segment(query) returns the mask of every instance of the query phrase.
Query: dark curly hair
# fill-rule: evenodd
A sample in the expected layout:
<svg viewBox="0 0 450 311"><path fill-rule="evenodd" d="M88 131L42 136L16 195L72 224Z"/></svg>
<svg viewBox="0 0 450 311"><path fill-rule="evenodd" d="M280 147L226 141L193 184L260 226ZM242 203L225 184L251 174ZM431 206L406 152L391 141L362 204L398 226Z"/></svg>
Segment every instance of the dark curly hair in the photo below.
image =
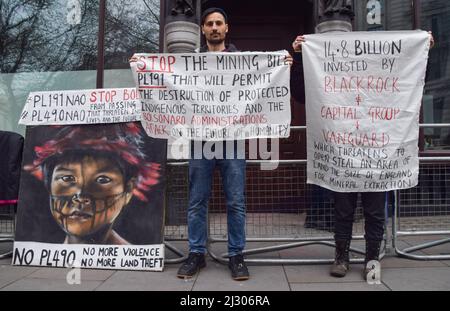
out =
<svg viewBox="0 0 450 311"><path fill-rule="evenodd" d="M146 162L145 155L142 151L142 129L134 123L120 123L116 124L105 124L85 126L62 126L54 138L49 140L42 145L34 148L36 157L32 164L24 166L24 169L43 182L49 190L51 176L54 168L58 163L65 162L81 161L85 156L98 157L105 157L116 163L118 168L124 177L125 185L134 177L136 181L133 189L126 189L133 193L136 197L142 201L148 201L144 193L150 190L151 187L157 184L160 176L160 163Z"/></svg>

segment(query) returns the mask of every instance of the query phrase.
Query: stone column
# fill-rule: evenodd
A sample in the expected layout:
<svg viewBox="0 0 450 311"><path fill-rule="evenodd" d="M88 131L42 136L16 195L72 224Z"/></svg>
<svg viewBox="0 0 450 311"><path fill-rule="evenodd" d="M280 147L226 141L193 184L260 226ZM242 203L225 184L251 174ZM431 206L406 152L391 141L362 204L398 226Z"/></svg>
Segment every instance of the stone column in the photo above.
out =
<svg viewBox="0 0 450 311"><path fill-rule="evenodd" d="M318 0L318 16L319 14L318 24L316 27L316 33L337 32L348 32L352 31L352 24L351 22L354 16L353 10L352 9L351 0Z"/></svg>
<svg viewBox="0 0 450 311"><path fill-rule="evenodd" d="M200 47L200 33L201 0L164 0L165 17L166 23L164 29L164 52L169 53L193 53L196 49ZM180 139L168 138L168 148L167 153L168 159L189 159L189 140L185 139ZM170 213L173 209L169 209L168 218L171 218Z"/></svg>
<svg viewBox="0 0 450 311"><path fill-rule="evenodd" d="M191 53L200 46L200 29L199 25L200 7L200 0L165 0L166 24L164 30L164 44L165 42L164 51L170 53Z"/></svg>

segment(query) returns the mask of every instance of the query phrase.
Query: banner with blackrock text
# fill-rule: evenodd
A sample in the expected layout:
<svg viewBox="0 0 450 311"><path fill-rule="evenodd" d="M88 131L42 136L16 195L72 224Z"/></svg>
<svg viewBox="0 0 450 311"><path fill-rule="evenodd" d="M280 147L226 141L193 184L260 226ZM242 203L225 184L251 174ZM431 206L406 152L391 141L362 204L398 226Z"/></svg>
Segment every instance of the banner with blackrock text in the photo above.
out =
<svg viewBox="0 0 450 311"><path fill-rule="evenodd" d="M356 32L307 35L302 50L306 93L307 145L307 182L339 192L368 192L410 188L418 185L418 148L419 116L429 49L429 35L423 31L394 31L390 32Z"/></svg>
<svg viewBox="0 0 450 311"><path fill-rule="evenodd" d="M131 63L134 78L143 103L142 112L142 124L148 135L155 138L178 138L215 141L257 138L278 138L289 137L290 113L290 66L284 61L288 51L274 52L201 53L177 54L134 54L137 61Z"/></svg>

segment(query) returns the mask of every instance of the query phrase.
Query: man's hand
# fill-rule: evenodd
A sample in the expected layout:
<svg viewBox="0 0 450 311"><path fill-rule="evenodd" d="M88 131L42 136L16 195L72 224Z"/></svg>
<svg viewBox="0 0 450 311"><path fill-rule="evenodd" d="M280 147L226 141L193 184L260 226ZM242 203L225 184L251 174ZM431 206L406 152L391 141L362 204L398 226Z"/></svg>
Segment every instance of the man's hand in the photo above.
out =
<svg viewBox="0 0 450 311"><path fill-rule="evenodd" d="M435 44L434 38L431 31L428 32L428 33L430 37L430 49L433 48L433 47Z"/></svg>
<svg viewBox="0 0 450 311"><path fill-rule="evenodd" d="M129 60L130 63L135 62L139 61L137 60L139 59L135 56L132 56Z"/></svg>
<svg viewBox="0 0 450 311"><path fill-rule="evenodd" d="M302 47L302 43L305 42L305 39L303 35L298 35L292 44L293 49L295 53L301 52Z"/></svg>
<svg viewBox="0 0 450 311"><path fill-rule="evenodd" d="M287 55L286 55L284 60L285 64L289 65L290 67L293 63L293 57L289 54Z"/></svg>

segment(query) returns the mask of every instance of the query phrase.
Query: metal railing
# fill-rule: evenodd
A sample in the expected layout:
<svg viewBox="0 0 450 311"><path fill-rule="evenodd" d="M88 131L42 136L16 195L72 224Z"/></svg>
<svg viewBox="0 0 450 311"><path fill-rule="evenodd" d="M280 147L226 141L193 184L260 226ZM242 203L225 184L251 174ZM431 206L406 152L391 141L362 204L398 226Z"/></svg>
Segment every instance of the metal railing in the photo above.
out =
<svg viewBox="0 0 450 311"><path fill-rule="evenodd" d="M316 245L334 247L333 228L333 199L328 191L328 198L322 198L326 190L313 189L314 186L306 185L306 160L285 160L279 161L280 167L276 171L260 171L257 165L264 161L250 160L247 169L248 180L246 187L246 206L247 210L246 229L247 242L270 243L279 243L275 245L253 248L246 248L243 253L248 256L287 249ZM208 211L208 230L209 234L207 248L209 255L218 261L223 263L227 262L227 253L220 254L214 250L214 245L227 242L226 208L218 173L216 173L214 179L215 188L213 189ZM169 218L165 230L165 240L169 242L169 250L171 246L170 241L187 240L187 219L186 221L188 190L186 186L183 190L175 185L170 185L168 196L177 204L178 212L169 214ZM247 258L246 262L264 264L303 264L332 263L334 259L334 253L330 253L330 258L312 258L308 259L288 258ZM364 240L363 233L362 210L358 208L353 233L353 241ZM179 258L166 260L167 263L177 263L185 259L186 255L178 252ZM183 169L187 175L187 163L176 163L173 167L177 168L178 172ZM352 246L351 251L356 254L364 254L365 250ZM352 258L350 262L364 262L362 258ZM320 227L308 224L308 217L310 223L320 223ZM176 193L170 191L177 189Z"/></svg>
<svg viewBox="0 0 450 311"><path fill-rule="evenodd" d="M0 204L0 243L9 243L14 242L15 224L15 206L11 204ZM12 256L12 250L5 250L4 248L0 248L0 259L6 258Z"/></svg>
<svg viewBox="0 0 450 311"><path fill-rule="evenodd" d="M404 258L419 260L441 260L450 259L450 253L444 254L433 254L433 248L450 242L450 157L440 157L436 158L420 158L421 165L419 176L419 185L414 188L400 191L394 191L394 205L392 225L392 245L397 255ZM402 248L398 240L402 237L409 244L414 244ZM416 237L420 237L424 241L418 242ZM447 236L447 238L441 239L436 239L441 236ZM416 253L420 251L426 251L424 252Z"/></svg>
<svg viewBox="0 0 450 311"><path fill-rule="evenodd" d="M256 160L248 160L247 176L252 176L246 190L247 222L246 226L247 243L277 244L247 249L243 253L250 257L246 261L257 264L316 264L333 262L332 254L327 258L317 256L313 258L255 258L255 255L289 249L316 245L334 247L332 228L333 197L328 197L310 185L306 185L306 159L277 161L280 165L276 171L260 171L255 166L261 163L274 161ZM392 230L385 230L385 240L382 255L392 246L398 256L418 260L437 260L450 259L450 254L429 254L421 252L450 242L450 238L436 239L436 236L450 235L450 157L421 157L420 164L419 185L413 189L394 191L392 222ZM176 259L166 259L166 263L180 263L188 256L173 245L171 241L187 241L188 171L188 161L168 162L167 169L167 184L166 203L170 207L166 213L165 242L167 249L177 255ZM218 185L213 190L208 217L209 228L208 251L211 257L223 263L227 262L227 253L214 248L220 244L227 244L225 207L222 189L218 174L215 175L214 184ZM14 206L0 206L0 241L12 242L14 238ZM363 219L359 201L355 219L353 233L353 241L363 240ZM421 237L431 240L401 248L398 238ZM450 124L421 124L421 127L450 128ZM365 254L363 250L352 245L351 251L357 255ZM354 257L350 262L362 262L364 258ZM291 127L292 130L306 130L305 126ZM308 219L321 225L316 227L308 224ZM0 256L1 259L11 254L7 253ZM390 225L387 221L386 228Z"/></svg>
<svg viewBox="0 0 450 311"><path fill-rule="evenodd" d="M309 264L332 263L334 259L330 253L330 258L254 258L254 255L293 248L316 245L334 247L331 222L325 215L331 213L333 209L332 198L317 201L314 197L312 186L306 184L306 159L297 160L248 160L247 175L251 174L254 184L247 184L246 196L247 216L246 230L247 242L270 243L274 245L245 249L244 253L248 256L246 261L257 264ZM405 206L405 198L407 194L411 196L417 189L400 191L395 192L392 204L393 216L391 225L387 214L385 236L381 255L381 259L392 246L397 254L402 257L421 260L440 259L449 259L450 255L416 255L410 253L450 242L450 238L428 242L403 249L399 248L398 238L406 236L437 235L445 235L450 234L449 230L432 228L428 230L405 229L405 214L401 213ZM222 263L227 262L227 253L218 251L213 248L218 244L226 244L226 222L223 196L219 178L216 173L214 181L217 186L213 192L209 208L208 221L209 226L208 251L211 257ZM185 222L183 226L166 227L167 240L187 240L187 227ZM353 235L353 241L363 240L363 217L359 200L354 224ZM179 197L184 195L185 201L180 212L186 215L188 190L187 185L187 161L167 163L169 167L180 169L185 168L186 187L183 194L177 193ZM253 166L266 162L279 162L278 174L254 171ZM423 167L424 163L448 162L450 168L450 157L434 157L430 158L420 158L421 168L421 180L426 174ZM308 226L307 215L313 215L319 220L323 220L320 229ZM450 127L450 124L420 124L421 128L435 128ZM356 254L364 254L363 250L352 246L350 250ZM187 256L178 251L181 258L173 260L169 259L168 263L181 261ZM291 130L305 130L306 126L292 126ZM350 262L362 262L364 258L352 258ZM313 214L319 206L322 214ZM386 215L389 208L386 204ZM392 230L388 230L388 226L392 226ZM174 234L177 229L178 237Z"/></svg>
<svg viewBox="0 0 450 311"><path fill-rule="evenodd" d="M392 224L392 245L397 255L404 258L419 260L441 260L450 259L450 254L430 254L432 248L445 244L450 243L450 238L436 239L440 236L450 235L450 157L421 157L420 160L419 184L415 188L394 192L394 204ZM417 241L412 240L408 241L411 246L401 248L399 241L400 236L406 239L413 237L421 237L427 240L417 244ZM421 124L420 128L450 128L450 124L444 123L439 124ZM419 250L422 254L418 254Z"/></svg>
<svg viewBox="0 0 450 311"><path fill-rule="evenodd" d="M247 216L246 223L246 242L256 244L277 244L268 246L252 248L248 247L242 252L247 255L246 262L260 264L309 264L330 263L334 262L334 252L329 252L329 257L299 258L283 258L263 257L255 258L254 255L289 249L316 245L334 247L333 228L334 214L333 199L330 191L306 184L306 160L287 160L279 162L280 166L276 171L260 171L258 165L262 161L252 160L247 168L247 174L246 199ZM214 198L209 206L209 227L208 252L211 257L223 263L227 262L228 253L224 252L220 253L214 249L215 244L227 242L226 233L226 213L221 184L213 193ZM353 229L353 241L363 240L363 226L361 209L358 209ZM366 252L352 245L351 250L354 254L362 254ZM350 262L363 262L363 258L352 258Z"/></svg>

